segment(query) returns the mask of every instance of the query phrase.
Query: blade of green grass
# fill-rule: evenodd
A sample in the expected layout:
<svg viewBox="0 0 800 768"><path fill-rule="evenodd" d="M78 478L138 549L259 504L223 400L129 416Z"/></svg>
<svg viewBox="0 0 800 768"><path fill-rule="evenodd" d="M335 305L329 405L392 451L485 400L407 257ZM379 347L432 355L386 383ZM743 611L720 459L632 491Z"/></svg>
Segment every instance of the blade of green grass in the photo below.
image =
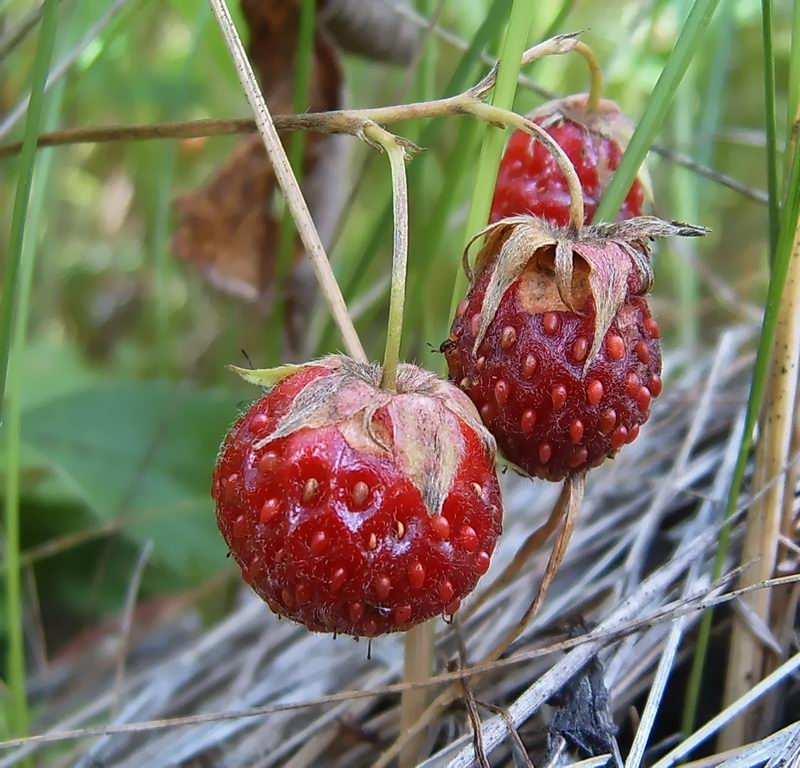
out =
<svg viewBox="0 0 800 768"><path fill-rule="evenodd" d="M277 365L281 358L281 341L284 337L284 324L286 309L286 294L287 280L291 270L293 253L295 246L295 224L288 207L284 206L279 235L275 269L273 300L265 336L266 348L266 366ZM297 44L294 62L293 111L297 114L307 111L309 104L309 93L314 50L314 34L315 0L302 0L297 37ZM287 153L291 167L299 183L303 181L303 161L306 143L306 134L302 130L291 133Z"/></svg>
<svg viewBox="0 0 800 768"><path fill-rule="evenodd" d="M766 384L780 303L792 253L794 239L800 213L800 151L795 147L785 201L782 207L776 248L770 274L769 285L746 413L744 430L733 477L726 502L725 519L730 518L736 509L753 441L753 432L757 421ZM682 729L683 734L691 733L695 724L700 691L712 624L713 612L708 610L704 615L700 627L684 706ZM712 571L712 579L718 579L722 572L730 543L731 526L727 525L722 529Z"/></svg>
<svg viewBox="0 0 800 768"><path fill-rule="evenodd" d="M462 92L477 79L481 67L480 57L486 45L495 38L507 16L512 0L494 0L492 7L472 39L444 90L443 96L451 96ZM348 301L352 300L360 288L370 263L384 239L391 230L392 210L391 197L388 189L379 214L376 218L374 226L359 256L353 260L351 269L343 281L343 294ZM323 330L320 334L315 354L319 355L331 349L334 339L335 330L330 319L326 318ZM432 121L427 123L420 135L419 145L429 147L434 144L442 128L442 121ZM415 185L420 159L411 162L408 169L410 185ZM414 268L417 262L414 258L417 242L415 238L411 251L412 273L410 277L413 286L417 284ZM462 162L459 168L467 171L471 164ZM408 293L411 298L417 294L413 290Z"/></svg>
<svg viewBox="0 0 800 768"><path fill-rule="evenodd" d="M0 425L2 418L13 320L18 297L17 285L22 253L22 246L36 151L36 145L44 100L44 88L51 59L57 21L56 16L58 0L47 0L38 42L32 77L30 102L28 107L25 131L19 164L19 173L12 216L8 251L3 279L2 308L0 315Z"/></svg>
<svg viewBox="0 0 800 768"><path fill-rule="evenodd" d="M169 288L171 263L169 251L171 200L178 152L176 142L169 142L160 150L156 168L156 187L151 215L150 241L152 250L152 264L154 280L153 313L156 360L156 370L160 376L166 377L174 373L176 344L174 330L170 320ZM210 8L204 4L198 9L182 79L184 83L188 83L205 28L210 18ZM169 119L174 118L180 106L176 104L169 111Z"/></svg>
<svg viewBox="0 0 800 768"><path fill-rule="evenodd" d="M504 109L512 110L516 92L522 57L526 47L536 8L536 4L526 0L514 0L509 18L501 51L497 83L492 93L491 104ZM505 140L505 131L494 127L486 130L478 164L474 189L463 242L465 247L477 231L483 227L488 219L495 182ZM450 317L454 314L457 305L466 289L466 277L460 267L460 253L453 285Z"/></svg>
<svg viewBox="0 0 800 768"><path fill-rule="evenodd" d="M769 224L769 259L771 263L774 258L779 226L779 194L776 99L775 82L775 65L773 47L773 7L772 0L762 0L762 43L765 110L767 177Z"/></svg>
<svg viewBox="0 0 800 768"><path fill-rule="evenodd" d="M700 141L694 153L695 159L700 165L709 166L713 160L714 140L720 123L724 98L727 92L726 86L730 71L731 55L735 38L735 17L736 1L732 0L721 6L711 30L713 56L700 102L703 106L699 118L699 131Z"/></svg>
<svg viewBox="0 0 800 768"><path fill-rule="evenodd" d="M668 252L677 289L679 306L679 334L682 347L692 348L696 343L698 335L698 309L699 287L695 266L696 250L694 243L676 240L671 242ZM676 148L683 153L690 153L694 135L694 96L696 92L696 83L694 67L689 67L682 85L676 92L676 109L671 112ZM698 216L697 194L698 186L696 177L687 170L674 164L671 169L671 214L683 221L696 221Z"/></svg>
<svg viewBox="0 0 800 768"><path fill-rule="evenodd" d="M791 154L790 148L793 143L795 122L800 116L800 1L795 0L793 7L789 69L787 101L787 113L785 135L785 143L786 149L785 158L784 183L788 179Z"/></svg>
<svg viewBox="0 0 800 768"><path fill-rule="evenodd" d="M633 134L620 163L599 205L594 218L596 222L614 219L652 144L662 126L678 87L694 55L698 50L702 36L719 4L719 0L695 0L678 37Z"/></svg>
<svg viewBox="0 0 800 768"><path fill-rule="evenodd" d="M559 32L576 5L576 0L565 0L563 3L556 16L541 36L541 39L545 40L555 35Z"/></svg>
<svg viewBox="0 0 800 768"><path fill-rule="evenodd" d="M5 435L7 448L5 502L5 560L7 569L5 587L7 634L7 682L10 696L8 720L17 737L27 733L28 719L19 551L19 456L20 438L19 369L18 360L24 338L34 254L33 234L29 231L27 243L25 235L36 156L36 141L43 115L45 83L56 39L58 0L46 0L41 24L32 74L31 93L24 135L3 288L3 307L0 319L0 404L4 404L10 363L13 367Z"/></svg>

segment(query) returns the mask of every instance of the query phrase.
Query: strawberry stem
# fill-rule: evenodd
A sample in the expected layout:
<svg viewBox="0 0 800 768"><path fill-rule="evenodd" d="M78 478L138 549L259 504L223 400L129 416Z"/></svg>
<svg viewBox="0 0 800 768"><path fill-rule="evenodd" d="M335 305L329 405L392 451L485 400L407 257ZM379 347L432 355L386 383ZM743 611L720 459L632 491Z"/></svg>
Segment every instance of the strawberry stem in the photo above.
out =
<svg viewBox="0 0 800 768"><path fill-rule="evenodd" d="M480 102L472 100L466 100L462 107L465 111L486 122L506 127L511 126L522 130L535 138L545 146L555 160L566 179L570 195L570 226L577 231L581 230L584 220L584 200L580 180L572 163L560 145L540 126L528 118L513 112Z"/></svg>
<svg viewBox="0 0 800 768"><path fill-rule="evenodd" d="M576 52L580 53L583 57L588 65L590 73L590 87L586 110L590 112L596 111L599 105L603 87L603 79L601 67L598 59L593 49L588 45L582 42L578 42L575 47Z"/></svg>
<svg viewBox="0 0 800 768"><path fill-rule="evenodd" d="M394 226L393 249L389 312L381 387L391 391L396 391L396 376L401 344L407 273L408 231L408 195L405 162L409 155L409 150L417 149L412 143L397 137L375 124L368 124L364 129L364 139L384 151L389 159L392 177Z"/></svg>

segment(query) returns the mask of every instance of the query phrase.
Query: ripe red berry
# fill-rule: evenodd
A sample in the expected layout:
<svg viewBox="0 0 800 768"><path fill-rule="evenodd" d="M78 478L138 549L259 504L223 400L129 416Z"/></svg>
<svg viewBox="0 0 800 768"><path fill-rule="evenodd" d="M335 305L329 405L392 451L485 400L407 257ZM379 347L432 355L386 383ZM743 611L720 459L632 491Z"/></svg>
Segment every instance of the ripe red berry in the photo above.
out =
<svg viewBox="0 0 800 768"><path fill-rule="evenodd" d="M443 346L451 378L470 396L507 459L530 474L553 481L601 463L638 435L640 426L648 419L651 400L661 392L659 330L642 295L649 287L651 277L646 242L650 236L701 235L703 230L642 217L619 225L602 225L578 235L555 231L536 218L497 225L475 264L477 271L466 299L459 307L449 339Z"/></svg>
<svg viewBox="0 0 800 768"><path fill-rule="evenodd" d="M452 613L488 568L502 522L501 498L494 468L494 440L481 424L473 405L456 387L412 365L399 366L396 393L380 389L380 369L335 356L301 368L256 402L230 431L223 445L212 482L218 525L247 583L279 614L305 624L310 630L369 636L406 629L437 614Z"/></svg>
<svg viewBox="0 0 800 768"><path fill-rule="evenodd" d="M604 190L621 159L630 129L629 123L614 102L602 100L596 112L586 112L586 97L582 95L548 103L532 114L532 119L546 130L563 149L575 168L583 191L586 223L591 222ZM512 134L500 164L490 216L490 223L515 215L535 215L557 226L566 226L569 220L570 196L567 181L547 148L531 134L518 130ZM648 185L647 176L643 174L633 183L617 219L622 220L641 215Z"/></svg>

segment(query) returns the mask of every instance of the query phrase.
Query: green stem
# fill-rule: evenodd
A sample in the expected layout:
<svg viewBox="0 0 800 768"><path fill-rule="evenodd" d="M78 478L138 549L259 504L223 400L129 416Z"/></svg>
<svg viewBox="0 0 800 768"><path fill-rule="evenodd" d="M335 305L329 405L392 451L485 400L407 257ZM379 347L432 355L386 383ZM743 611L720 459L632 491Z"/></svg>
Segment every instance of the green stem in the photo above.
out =
<svg viewBox="0 0 800 768"><path fill-rule="evenodd" d="M283 323L286 313L286 294L287 280L290 274L295 243L295 224L288 206L284 206L284 210L280 225L274 282L273 300L266 338L267 346L267 365L275 365L281 358L281 343ZM295 66L293 97L293 110L295 114L302 114L308 110L311 75L314 52L314 36L315 0L301 0ZM304 132L295 132L290 136L287 154L296 178L302 184L306 136Z"/></svg>
<svg viewBox="0 0 800 768"><path fill-rule="evenodd" d="M596 111L599 105L602 93L603 85L603 78L600 63L595 53L591 47L582 42L578 42L575 49L583 56L589 68L590 74L590 84L589 95L587 103L587 112Z"/></svg>
<svg viewBox="0 0 800 768"><path fill-rule="evenodd" d="M771 264L774 258L777 241L780 211L779 204L777 125L775 79L775 66L773 50L773 9L772 0L762 0L762 37L765 108L767 179L769 222L769 259Z"/></svg>
<svg viewBox="0 0 800 768"><path fill-rule="evenodd" d="M156 187L151 218L150 244L152 249L153 285L153 328L155 339L157 373L162 377L167 377L174 373L176 344L173 326L170 321L169 284L172 264L169 252L171 201L177 158L177 144L171 141L157 153L157 164L155 173ZM204 4L198 11L186 60L181 77L184 86L189 82L203 33L210 18L210 9ZM174 104L167 111L167 118L174 118L182 105Z"/></svg>
<svg viewBox="0 0 800 768"><path fill-rule="evenodd" d="M392 181L394 224L392 270L389 313L381 387L391 391L396 391L396 376L401 344L407 270L408 240L408 194L405 162L407 155L406 150L396 137L378 126L368 126L365 133L368 138L379 145L386 153L390 162Z"/></svg>
<svg viewBox="0 0 800 768"><path fill-rule="evenodd" d="M785 137L786 150L785 154L784 187L789 175L789 165L792 153L790 148L793 144L795 138L794 131L795 122L800 118L800 1L794 0L791 28L791 41L787 100L787 113Z"/></svg>
<svg viewBox="0 0 800 768"><path fill-rule="evenodd" d="M725 515L726 520L732 516L736 509L748 462L753 440L753 431L757 421L766 384L781 299L790 261L800 210L800 151L795 147L789 180L787 196L782 209L776 249L771 271L766 303L748 401L743 435L731 484L726 502ZM700 627L684 707L682 730L684 734L692 732L696 720L697 708L712 624L713 612L709 610L704 614ZM712 571L712 580L719 578L722 572L730 543L731 528L729 522L722 529Z"/></svg>
<svg viewBox="0 0 800 768"><path fill-rule="evenodd" d="M494 106L508 110L512 110L521 66L521 62L536 9L536 4L527 0L514 0L508 22L501 52L497 82L491 102ZM464 247L484 225L488 218L498 168L504 146L504 131L491 127L486 132L479 159L474 188L463 241ZM466 277L459 266L454 277L450 316L452 316L466 288Z"/></svg>
<svg viewBox="0 0 800 768"><path fill-rule="evenodd" d="M695 0L671 53L649 99L645 110L632 136L624 155L607 188L595 214L594 221L613 220L620 208L645 159L647 154L663 123L677 89L699 45L701 37L709 23L720 0Z"/></svg>

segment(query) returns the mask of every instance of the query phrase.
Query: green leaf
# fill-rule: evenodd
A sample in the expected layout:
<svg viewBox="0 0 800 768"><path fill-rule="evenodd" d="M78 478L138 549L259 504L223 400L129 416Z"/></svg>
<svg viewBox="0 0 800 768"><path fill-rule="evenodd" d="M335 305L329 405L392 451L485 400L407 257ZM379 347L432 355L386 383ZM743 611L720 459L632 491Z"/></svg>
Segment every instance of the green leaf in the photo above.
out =
<svg viewBox="0 0 800 768"><path fill-rule="evenodd" d="M103 521L122 517L133 522L124 530L137 541L154 540L155 555L182 577L196 577L224 565L224 548L217 532L209 492L214 463L220 441L237 412L232 396L219 392L195 390L161 382L97 385L60 397L29 410L23 417L23 442L35 450L69 481L92 513Z"/></svg>

